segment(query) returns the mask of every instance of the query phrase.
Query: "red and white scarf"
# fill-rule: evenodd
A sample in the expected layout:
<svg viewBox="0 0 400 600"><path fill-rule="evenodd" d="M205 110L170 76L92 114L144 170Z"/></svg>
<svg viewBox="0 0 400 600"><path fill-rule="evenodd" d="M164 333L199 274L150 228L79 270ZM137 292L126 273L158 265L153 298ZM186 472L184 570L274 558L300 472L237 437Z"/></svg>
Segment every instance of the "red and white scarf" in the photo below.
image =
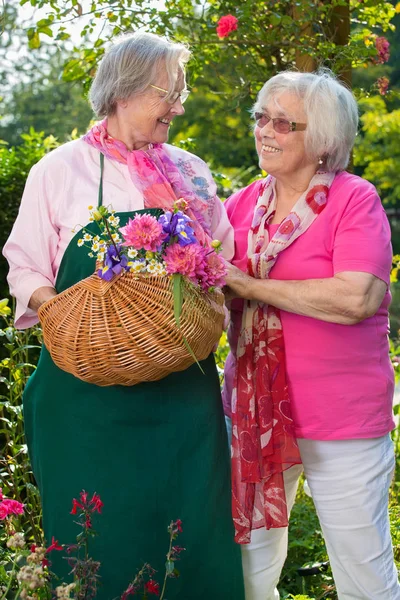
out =
<svg viewBox="0 0 400 600"><path fill-rule="evenodd" d="M239 543L250 543L251 531L264 526L268 529L287 526L288 518L283 476L284 471L301 460L294 432L286 374L284 343L280 312L277 308L255 301L244 301L241 327L236 350L236 368L232 396L232 504L235 529L235 540ZM275 178L269 176L261 188L248 237L248 271L251 276L262 279L267 279L280 253L306 231L325 207L329 190L335 175L331 173L317 172L306 191L301 196L290 213L282 222L273 237L269 239L267 224L272 220L276 207Z"/></svg>

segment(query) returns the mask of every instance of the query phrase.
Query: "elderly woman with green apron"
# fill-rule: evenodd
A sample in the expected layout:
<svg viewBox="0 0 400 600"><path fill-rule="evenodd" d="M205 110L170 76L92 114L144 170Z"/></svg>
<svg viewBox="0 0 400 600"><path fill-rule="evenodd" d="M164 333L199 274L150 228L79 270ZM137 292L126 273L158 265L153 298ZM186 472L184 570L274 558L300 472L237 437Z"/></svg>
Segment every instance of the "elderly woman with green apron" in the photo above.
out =
<svg viewBox="0 0 400 600"><path fill-rule="evenodd" d="M180 578L169 581L168 599L201 600L208 597L244 600L240 550L234 543L230 504L229 456L217 373L212 355L202 363L203 375L196 365L156 382L127 386L100 387L82 381L58 368L44 346L36 370L29 381L23 398L26 434L33 469L42 497L44 533L48 542L53 536L61 543L73 543L80 530L71 513L72 501L82 490L99 495L104 505L92 524L99 535L90 540L89 554L100 563L97 599L108 600L119 597L145 561L157 569L153 579L162 581L168 542L167 528L171 520L181 519L183 527L178 544L186 548L180 559ZM204 233L222 241L227 259L233 252L232 231L206 164L194 155L166 144L172 119L184 113L183 104L188 94L185 85L184 68L189 56L187 48L150 34L134 34L115 44L104 57L91 89L91 104L99 117L106 117L84 137L61 146L36 164L29 175L16 224L3 251L10 264L9 286L17 300L16 327L27 328L38 322L37 311L44 302L94 272L95 263L77 243L81 233L73 234L77 224L95 232L95 223L88 223L88 206L98 203L113 207L123 226L134 212L164 208L182 196L188 201L192 217ZM60 553L52 552L52 570L62 580L68 581L69 566Z"/></svg>

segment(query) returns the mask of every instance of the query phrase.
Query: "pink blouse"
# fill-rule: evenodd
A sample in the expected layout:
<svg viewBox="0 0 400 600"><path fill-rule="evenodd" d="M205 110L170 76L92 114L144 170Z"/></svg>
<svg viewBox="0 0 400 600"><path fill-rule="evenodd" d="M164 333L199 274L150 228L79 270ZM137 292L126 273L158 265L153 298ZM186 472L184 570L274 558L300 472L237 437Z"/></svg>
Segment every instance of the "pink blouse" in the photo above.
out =
<svg viewBox="0 0 400 600"><path fill-rule="evenodd" d="M287 375L296 437L323 440L350 439L383 436L394 427L392 408L394 385L393 369L389 357L388 332L388 308L391 298L389 288L380 307L374 316L354 325L336 324L280 310L285 343ZM389 284L392 255L389 224L376 190L370 183L354 175L343 172L336 176L330 189L327 206L308 230L280 254L269 275L272 280L303 280L329 278L338 273L349 271L370 273ZM235 254L232 263L243 271L247 271L247 238L261 182L257 181L232 196L226 203L227 212L235 231ZM224 404L226 413L230 415L230 398L236 363L230 353L225 366Z"/></svg>
<svg viewBox="0 0 400 600"><path fill-rule="evenodd" d="M37 314L27 306L35 289L45 286L54 286L62 257L76 230L87 224L89 215L88 206L97 204L100 173L99 152L81 139L64 144L41 159L32 169L27 180L18 216L3 252L10 265L8 280L10 292L17 300L15 327L22 329L29 327L38 322ZM209 197L216 197L211 226L213 237L222 241L224 258L230 259L233 255L233 230L229 222L223 205L216 196L216 186L205 163L186 151L166 145L167 152L178 166L187 184ZM135 211L144 208L143 196L132 182L127 166L115 161L105 160L103 204L110 205L117 212Z"/></svg>

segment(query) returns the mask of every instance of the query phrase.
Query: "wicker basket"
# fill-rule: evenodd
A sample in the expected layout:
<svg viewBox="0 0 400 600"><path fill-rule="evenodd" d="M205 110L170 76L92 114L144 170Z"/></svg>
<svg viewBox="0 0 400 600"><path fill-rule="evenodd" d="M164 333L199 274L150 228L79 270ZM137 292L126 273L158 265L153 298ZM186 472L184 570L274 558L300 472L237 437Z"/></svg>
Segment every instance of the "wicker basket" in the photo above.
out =
<svg viewBox="0 0 400 600"><path fill-rule="evenodd" d="M173 309L172 279L168 276L157 276L127 273L108 282L94 274L69 288L41 306L38 313L43 330L44 342L57 366L82 380L102 386L117 385L134 385L140 382L158 380L173 372L184 370L195 362L183 341L184 336L197 359L202 360L208 357L221 335L224 317L222 291L206 294L183 281L183 303L179 329L176 324Z"/></svg>

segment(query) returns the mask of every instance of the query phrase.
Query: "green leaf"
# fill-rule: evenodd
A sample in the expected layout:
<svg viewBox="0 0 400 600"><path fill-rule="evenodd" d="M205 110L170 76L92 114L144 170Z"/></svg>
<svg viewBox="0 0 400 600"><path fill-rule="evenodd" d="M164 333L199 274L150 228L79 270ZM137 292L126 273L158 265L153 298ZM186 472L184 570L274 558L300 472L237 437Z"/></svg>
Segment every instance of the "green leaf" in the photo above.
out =
<svg viewBox="0 0 400 600"><path fill-rule="evenodd" d="M182 308L183 299L182 294L182 274L172 274L173 284L173 288L174 310L174 315L176 323L180 328L180 319Z"/></svg>

